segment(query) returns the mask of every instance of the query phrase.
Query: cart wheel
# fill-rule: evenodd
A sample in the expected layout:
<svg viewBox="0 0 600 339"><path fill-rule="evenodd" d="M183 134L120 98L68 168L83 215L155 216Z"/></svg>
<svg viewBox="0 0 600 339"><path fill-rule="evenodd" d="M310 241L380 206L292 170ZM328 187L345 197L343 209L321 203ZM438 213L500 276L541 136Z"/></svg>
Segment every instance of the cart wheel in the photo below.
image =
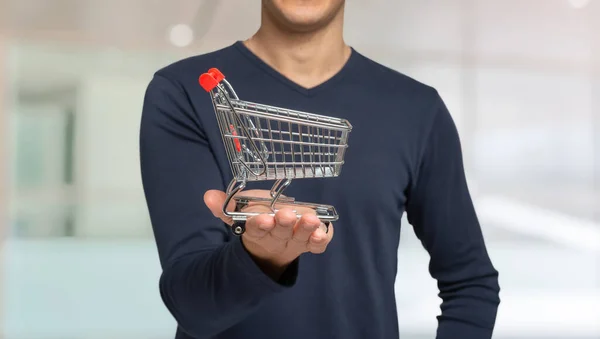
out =
<svg viewBox="0 0 600 339"><path fill-rule="evenodd" d="M245 232L245 222L241 221L243 222L234 222L232 226L232 230L235 235L240 236Z"/></svg>
<svg viewBox="0 0 600 339"><path fill-rule="evenodd" d="M329 230L330 222L328 221L323 222L324 226L325 224L326 229L325 233L328 234Z"/></svg>

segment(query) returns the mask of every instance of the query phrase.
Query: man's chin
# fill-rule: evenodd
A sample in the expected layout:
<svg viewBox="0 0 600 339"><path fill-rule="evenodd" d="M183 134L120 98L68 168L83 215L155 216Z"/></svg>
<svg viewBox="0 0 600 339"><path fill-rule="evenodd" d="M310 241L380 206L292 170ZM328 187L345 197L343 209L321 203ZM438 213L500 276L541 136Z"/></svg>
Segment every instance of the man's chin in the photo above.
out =
<svg viewBox="0 0 600 339"><path fill-rule="evenodd" d="M302 19L289 19L285 18L287 19L282 19L280 23L281 27L290 33L295 34L303 34L315 32L326 26L328 22L326 20L312 19L300 18Z"/></svg>

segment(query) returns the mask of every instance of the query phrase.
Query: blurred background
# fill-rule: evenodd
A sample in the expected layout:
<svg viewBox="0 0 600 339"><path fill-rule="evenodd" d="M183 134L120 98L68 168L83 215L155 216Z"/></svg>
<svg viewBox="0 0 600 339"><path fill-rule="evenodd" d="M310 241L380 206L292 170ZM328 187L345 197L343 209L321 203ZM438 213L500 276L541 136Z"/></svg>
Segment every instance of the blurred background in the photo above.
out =
<svg viewBox="0 0 600 339"><path fill-rule="evenodd" d="M3 227L0 337L12 339L173 338L175 324L161 302L157 288L160 271L141 185L138 161L138 128L144 91L155 70L181 58L222 48L252 35L259 25L259 0L0 0L0 216ZM600 0L353 0L347 2L346 39L357 50L383 64L437 88L449 106L461 134L470 186L494 264L500 272L501 304L494 338L600 339ZM409 224L404 224L399 254L397 294L402 339L434 338L439 305L436 285L427 272L427 255L418 242Z"/></svg>

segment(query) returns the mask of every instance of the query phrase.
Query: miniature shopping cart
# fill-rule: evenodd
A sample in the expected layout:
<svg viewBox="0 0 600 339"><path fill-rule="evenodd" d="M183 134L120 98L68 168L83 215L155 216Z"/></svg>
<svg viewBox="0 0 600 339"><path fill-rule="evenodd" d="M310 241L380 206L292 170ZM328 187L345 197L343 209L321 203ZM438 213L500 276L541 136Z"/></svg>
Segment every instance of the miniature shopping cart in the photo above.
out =
<svg viewBox="0 0 600 339"><path fill-rule="evenodd" d="M293 179L337 177L340 173L348 143L348 137L352 127L347 120L271 106L240 100L232 87L219 70L214 67L200 76L199 83L210 95L232 172L233 178L226 191L227 197L223 205L223 213L233 220L232 232L238 236L244 233L246 219L260 213L244 211L249 206L256 204L268 205L272 215L284 207L289 207L296 211L297 216L301 217L300 209L311 208L327 228L331 221L339 220L334 206L300 202L282 195ZM268 198L248 197L237 195L251 181L275 181ZM236 206L233 211L228 211L227 207L233 198Z"/></svg>

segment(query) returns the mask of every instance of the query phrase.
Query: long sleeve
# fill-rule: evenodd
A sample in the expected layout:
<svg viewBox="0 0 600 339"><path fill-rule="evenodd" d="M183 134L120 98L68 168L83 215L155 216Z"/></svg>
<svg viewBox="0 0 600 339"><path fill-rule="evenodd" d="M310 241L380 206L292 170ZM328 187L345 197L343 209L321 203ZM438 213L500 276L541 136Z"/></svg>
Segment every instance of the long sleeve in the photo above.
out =
<svg viewBox="0 0 600 339"><path fill-rule="evenodd" d="M203 202L203 194L210 189L223 189L225 184L223 176L213 154L198 114L194 109L182 87L164 76L156 74L148 86L144 100L140 131L140 158L143 186L155 238L163 271L159 281L160 294L164 303L177 322L180 330L195 338L209 338L236 324L255 311L265 297L289 287L285 284L274 281L264 274L255 263L238 238L230 238L226 225L212 214Z"/></svg>
<svg viewBox="0 0 600 339"><path fill-rule="evenodd" d="M449 112L440 97L436 95L435 116L422 151L420 164L415 172L415 177L408 194L407 209L407 218L430 256L429 270L432 277L437 280L439 291L442 300L437 339L486 339L491 338L500 301L499 294L498 274L489 257L465 178L461 147L457 130Z"/></svg>

